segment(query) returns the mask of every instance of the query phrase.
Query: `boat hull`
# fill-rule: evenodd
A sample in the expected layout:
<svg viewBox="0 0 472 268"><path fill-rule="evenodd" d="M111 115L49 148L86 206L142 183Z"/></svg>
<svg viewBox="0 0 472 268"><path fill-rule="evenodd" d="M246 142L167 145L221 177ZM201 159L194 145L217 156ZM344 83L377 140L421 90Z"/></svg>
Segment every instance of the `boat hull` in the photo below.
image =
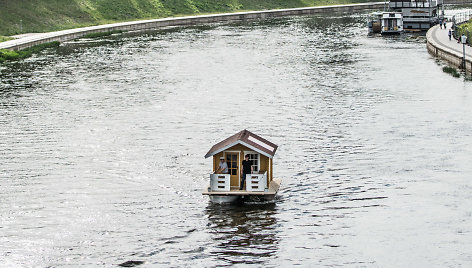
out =
<svg viewBox="0 0 472 268"><path fill-rule="evenodd" d="M239 202L241 197L239 196L218 195L217 195L210 195L210 200L212 203L221 204L235 203Z"/></svg>
<svg viewBox="0 0 472 268"><path fill-rule="evenodd" d="M381 32L382 35L399 35L403 32L397 31L384 31L386 32Z"/></svg>

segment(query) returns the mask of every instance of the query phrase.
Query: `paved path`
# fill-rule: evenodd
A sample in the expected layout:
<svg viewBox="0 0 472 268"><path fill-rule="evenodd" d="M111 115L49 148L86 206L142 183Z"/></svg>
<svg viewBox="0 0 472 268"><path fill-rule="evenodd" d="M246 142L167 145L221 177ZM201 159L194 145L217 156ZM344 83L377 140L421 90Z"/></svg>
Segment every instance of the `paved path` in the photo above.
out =
<svg viewBox="0 0 472 268"><path fill-rule="evenodd" d="M452 22L448 23L447 24L446 29L440 29L439 25L437 25L431 28L431 30L430 35L434 42L438 45L444 50L448 50L462 57L463 53L463 46L461 43L457 43L457 39L456 41L452 36L452 40L449 40L448 33L448 31L452 25ZM466 45L465 47L466 51L466 59L472 59L472 47Z"/></svg>
<svg viewBox="0 0 472 268"><path fill-rule="evenodd" d="M29 37L41 35L41 33L23 33L25 34L12 35L11 37L15 38L16 39L24 38Z"/></svg>

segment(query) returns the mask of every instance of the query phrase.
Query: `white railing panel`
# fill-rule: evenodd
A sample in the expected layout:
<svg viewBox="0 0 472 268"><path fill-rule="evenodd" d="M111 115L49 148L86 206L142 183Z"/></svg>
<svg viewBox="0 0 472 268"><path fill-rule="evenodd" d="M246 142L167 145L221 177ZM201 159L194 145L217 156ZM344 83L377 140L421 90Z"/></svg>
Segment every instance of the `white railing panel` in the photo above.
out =
<svg viewBox="0 0 472 268"><path fill-rule="evenodd" d="M230 191L230 175L228 174L210 174L210 185L211 191Z"/></svg>
<svg viewBox="0 0 472 268"><path fill-rule="evenodd" d="M246 191L251 192L263 192L267 190L267 172L263 173L265 174L247 174L246 177Z"/></svg>

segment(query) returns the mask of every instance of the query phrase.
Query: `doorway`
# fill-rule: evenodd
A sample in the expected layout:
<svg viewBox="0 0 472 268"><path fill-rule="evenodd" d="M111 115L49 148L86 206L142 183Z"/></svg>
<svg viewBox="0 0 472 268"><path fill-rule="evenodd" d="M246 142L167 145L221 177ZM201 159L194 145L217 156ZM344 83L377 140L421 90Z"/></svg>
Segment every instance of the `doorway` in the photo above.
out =
<svg viewBox="0 0 472 268"><path fill-rule="evenodd" d="M230 179L231 181L230 185L233 186L238 186L238 188L240 184L239 169L239 152L225 152L225 157L228 167L228 171L230 175Z"/></svg>

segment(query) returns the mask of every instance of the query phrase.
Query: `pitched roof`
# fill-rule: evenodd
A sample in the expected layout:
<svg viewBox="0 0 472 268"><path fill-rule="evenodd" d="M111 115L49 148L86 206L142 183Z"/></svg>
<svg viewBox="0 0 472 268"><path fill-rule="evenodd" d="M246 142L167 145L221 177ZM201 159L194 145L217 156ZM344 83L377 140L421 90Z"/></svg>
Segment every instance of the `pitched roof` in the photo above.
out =
<svg viewBox="0 0 472 268"><path fill-rule="evenodd" d="M214 145L208 152L204 157L207 158L225 150L238 144L241 144L249 148L270 158L273 158L278 147L278 146L247 130L243 130Z"/></svg>

